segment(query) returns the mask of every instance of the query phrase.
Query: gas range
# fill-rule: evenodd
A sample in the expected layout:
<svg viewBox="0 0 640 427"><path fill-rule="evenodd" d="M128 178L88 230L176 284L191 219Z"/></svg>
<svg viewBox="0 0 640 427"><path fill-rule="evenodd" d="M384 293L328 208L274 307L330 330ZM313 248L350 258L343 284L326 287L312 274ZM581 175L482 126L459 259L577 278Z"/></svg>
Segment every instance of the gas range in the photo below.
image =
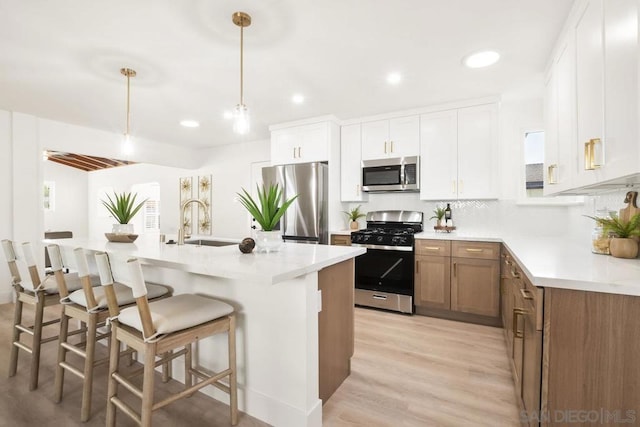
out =
<svg viewBox="0 0 640 427"><path fill-rule="evenodd" d="M367 216L367 228L363 230L355 231L351 233L351 241L353 246L358 246L378 249L382 249L412 251L414 244L414 234L418 232L422 231L422 212L398 211L379 211L377 212L370 212Z"/></svg>

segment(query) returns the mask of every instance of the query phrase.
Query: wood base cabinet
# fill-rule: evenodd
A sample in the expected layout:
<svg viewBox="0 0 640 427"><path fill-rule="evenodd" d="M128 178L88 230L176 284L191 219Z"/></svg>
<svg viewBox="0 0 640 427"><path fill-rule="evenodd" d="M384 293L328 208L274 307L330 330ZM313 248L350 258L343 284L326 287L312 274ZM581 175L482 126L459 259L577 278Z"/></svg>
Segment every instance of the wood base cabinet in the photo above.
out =
<svg viewBox="0 0 640 427"><path fill-rule="evenodd" d="M500 265L498 259L500 245L496 243L436 240L420 240L416 241L415 292L416 313L420 314L485 324L498 325L500 321Z"/></svg>

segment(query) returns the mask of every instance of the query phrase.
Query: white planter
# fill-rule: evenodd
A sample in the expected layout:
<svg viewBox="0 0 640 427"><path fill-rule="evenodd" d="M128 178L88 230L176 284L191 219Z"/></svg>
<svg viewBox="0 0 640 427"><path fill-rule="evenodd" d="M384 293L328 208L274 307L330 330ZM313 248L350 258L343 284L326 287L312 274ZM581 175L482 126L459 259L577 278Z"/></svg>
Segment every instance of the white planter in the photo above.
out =
<svg viewBox="0 0 640 427"><path fill-rule="evenodd" d="M112 233L119 234L134 234L134 228L133 224L121 224L117 223L112 225Z"/></svg>
<svg viewBox="0 0 640 427"><path fill-rule="evenodd" d="M264 253L277 252L282 243L282 236L280 230L268 231L264 231L256 231L256 251L259 253Z"/></svg>

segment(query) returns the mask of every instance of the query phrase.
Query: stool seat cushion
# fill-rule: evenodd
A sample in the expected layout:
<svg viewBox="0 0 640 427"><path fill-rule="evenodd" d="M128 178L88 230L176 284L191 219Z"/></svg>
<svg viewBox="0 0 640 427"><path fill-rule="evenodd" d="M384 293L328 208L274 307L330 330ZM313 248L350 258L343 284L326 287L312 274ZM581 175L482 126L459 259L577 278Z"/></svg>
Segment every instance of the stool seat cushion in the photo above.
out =
<svg viewBox="0 0 640 427"><path fill-rule="evenodd" d="M135 299L132 292L131 288L121 283L114 283L113 287L119 307L135 303ZM167 294L169 291L168 287L152 284L146 284L148 292L147 296L149 300L160 297ZM108 304L103 285L93 288L94 295L97 303L97 308L107 308ZM72 302L84 307L87 307L87 303L86 294L82 288L71 293L70 294L68 299Z"/></svg>
<svg viewBox="0 0 640 427"><path fill-rule="evenodd" d="M193 294L182 294L149 303L152 321L157 335L162 335L196 326L231 314L234 310L232 306L222 301ZM118 317L119 322L132 327L140 331L143 329L137 306L132 306L122 310Z"/></svg>
<svg viewBox="0 0 640 427"><path fill-rule="evenodd" d="M75 273L68 273L64 274L65 281L67 286L68 292L72 292L82 288L82 284L78 274L74 272ZM55 276L51 275L47 275L42 281L41 284L46 294L56 294L59 292ZM23 280L20 284L26 291L34 291L33 283L29 280ZM96 275L91 275L90 277L93 288L100 286L100 278Z"/></svg>

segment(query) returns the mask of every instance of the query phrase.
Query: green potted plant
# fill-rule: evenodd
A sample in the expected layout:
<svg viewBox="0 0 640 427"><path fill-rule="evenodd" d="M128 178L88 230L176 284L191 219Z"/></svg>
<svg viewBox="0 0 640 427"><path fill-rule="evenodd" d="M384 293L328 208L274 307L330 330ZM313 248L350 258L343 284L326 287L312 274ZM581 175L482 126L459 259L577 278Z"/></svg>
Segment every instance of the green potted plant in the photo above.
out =
<svg viewBox="0 0 640 427"><path fill-rule="evenodd" d="M348 217L350 221L350 229L355 230L359 229L359 224L357 221L358 219L366 216L366 214L362 213L360 210L361 205L358 205L358 206L348 211L343 211Z"/></svg>
<svg viewBox="0 0 640 427"><path fill-rule="evenodd" d="M112 232L118 234L133 234L133 224L129 224L129 222L140 210L146 201L146 199L137 204L135 203L137 195L130 192L124 192L120 194L114 192L113 198L107 194L106 196L108 200L101 200L102 203L118 223L113 225L113 229Z"/></svg>
<svg viewBox="0 0 640 427"><path fill-rule="evenodd" d="M638 243L633 237L640 236L640 214L636 214L627 221L620 219L617 214L612 213L611 218L589 217L597 222L603 229L603 234L612 236L609 245L610 254L615 257L622 258L636 258L638 254Z"/></svg>
<svg viewBox="0 0 640 427"><path fill-rule="evenodd" d="M430 219L435 219L437 220L436 227L441 227L442 225L442 219L444 218L445 214L445 209L442 207L435 207L437 208L433 210L434 216L430 217Z"/></svg>
<svg viewBox="0 0 640 427"><path fill-rule="evenodd" d="M242 193L237 193L240 202L247 210L263 229L256 232L257 241L256 244L258 252L271 252L277 250L281 242L280 231L274 229L285 212L298 196L296 195L286 201L282 202L282 191L277 184L272 184L267 188L265 185L257 186L257 201L242 187Z"/></svg>

